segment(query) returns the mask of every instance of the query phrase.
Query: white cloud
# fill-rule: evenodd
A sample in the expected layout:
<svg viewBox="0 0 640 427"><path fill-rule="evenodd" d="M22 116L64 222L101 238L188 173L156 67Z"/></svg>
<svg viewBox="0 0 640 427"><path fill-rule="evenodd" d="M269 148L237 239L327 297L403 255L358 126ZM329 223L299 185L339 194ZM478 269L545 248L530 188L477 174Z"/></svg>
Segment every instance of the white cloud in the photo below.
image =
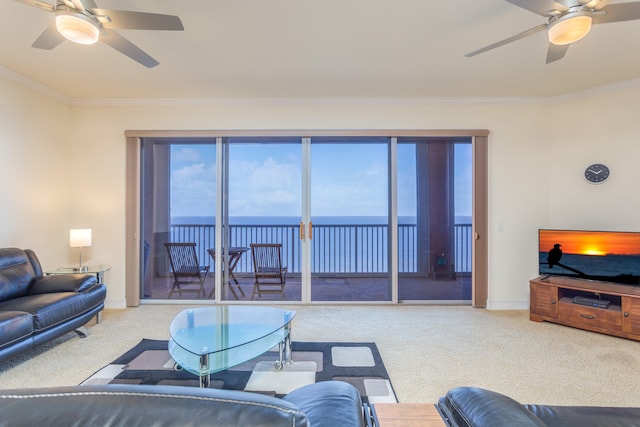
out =
<svg viewBox="0 0 640 427"><path fill-rule="evenodd" d="M189 146L184 146L186 147L174 148L172 151L172 161L178 163L184 163L186 162L190 163L197 162L201 161L202 157L202 153L198 150L193 147Z"/></svg>
<svg viewBox="0 0 640 427"><path fill-rule="evenodd" d="M171 177L170 191L171 197L171 216L215 216L215 198L216 192L215 169L215 165L202 163L198 163L183 167L174 170Z"/></svg>
<svg viewBox="0 0 640 427"><path fill-rule="evenodd" d="M243 159L230 162L229 205L230 216L295 216L301 214L301 168L299 158L296 163L276 160L272 157L268 157L262 160L254 161Z"/></svg>

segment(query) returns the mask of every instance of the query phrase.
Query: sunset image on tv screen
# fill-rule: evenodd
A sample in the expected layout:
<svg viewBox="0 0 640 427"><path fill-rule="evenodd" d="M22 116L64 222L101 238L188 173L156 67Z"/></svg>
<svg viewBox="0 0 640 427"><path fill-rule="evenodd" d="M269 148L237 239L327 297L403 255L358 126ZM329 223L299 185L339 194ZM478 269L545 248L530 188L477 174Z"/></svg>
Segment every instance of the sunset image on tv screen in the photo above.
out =
<svg viewBox="0 0 640 427"><path fill-rule="evenodd" d="M640 285L640 232L581 231L540 229L539 234L539 274L572 277L636 285Z"/></svg>
<svg viewBox="0 0 640 427"><path fill-rule="evenodd" d="M540 230L540 250L543 251L545 247L549 250L553 248L555 244L561 244L562 251L566 254L601 255L640 255L640 234L632 233L609 232Z"/></svg>

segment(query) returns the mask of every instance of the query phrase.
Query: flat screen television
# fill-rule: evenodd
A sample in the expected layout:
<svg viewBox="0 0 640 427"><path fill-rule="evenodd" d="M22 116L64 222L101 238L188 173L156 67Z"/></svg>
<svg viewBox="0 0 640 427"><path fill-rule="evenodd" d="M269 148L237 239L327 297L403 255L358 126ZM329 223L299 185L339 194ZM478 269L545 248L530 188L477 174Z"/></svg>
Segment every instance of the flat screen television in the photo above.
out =
<svg viewBox="0 0 640 427"><path fill-rule="evenodd" d="M640 232L626 232L540 229L538 242L539 256L539 275L560 276L640 286Z"/></svg>

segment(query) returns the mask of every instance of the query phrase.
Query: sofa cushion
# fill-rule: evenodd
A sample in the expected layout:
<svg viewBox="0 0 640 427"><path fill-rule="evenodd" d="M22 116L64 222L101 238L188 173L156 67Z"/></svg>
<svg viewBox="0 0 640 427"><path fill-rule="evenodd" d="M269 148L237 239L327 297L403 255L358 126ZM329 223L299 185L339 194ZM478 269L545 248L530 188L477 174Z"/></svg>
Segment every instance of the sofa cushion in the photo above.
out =
<svg viewBox="0 0 640 427"><path fill-rule="evenodd" d="M501 427L545 427L544 423L531 412L516 401L504 395L489 390L470 387L459 387L451 390L439 400L438 407L443 414L450 420L452 425L469 427L474 426Z"/></svg>
<svg viewBox="0 0 640 427"><path fill-rule="evenodd" d="M0 301L3 301L27 295L29 286L35 275L32 265L27 255L23 250L15 248L0 248Z"/></svg>
<svg viewBox="0 0 640 427"><path fill-rule="evenodd" d="M33 332L33 323L32 316L30 313L19 311L0 311L0 349L27 338L31 336Z"/></svg>
<svg viewBox="0 0 640 427"><path fill-rule="evenodd" d="M636 427L640 426L640 408L604 407L559 406L537 405L523 405L530 411L543 421L550 427L571 427L575 426L586 427L598 427L602 426L613 427Z"/></svg>
<svg viewBox="0 0 640 427"><path fill-rule="evenodd" d="M0 303L0 310L17 310L27 312L33 315L33 326L35 333L57 325L88 311L97 306L103 303L106 295L106 287L103 285L96 285L95 287L82 293L70 292L47 293L43 294L31 295L6 301Z"/></svg>

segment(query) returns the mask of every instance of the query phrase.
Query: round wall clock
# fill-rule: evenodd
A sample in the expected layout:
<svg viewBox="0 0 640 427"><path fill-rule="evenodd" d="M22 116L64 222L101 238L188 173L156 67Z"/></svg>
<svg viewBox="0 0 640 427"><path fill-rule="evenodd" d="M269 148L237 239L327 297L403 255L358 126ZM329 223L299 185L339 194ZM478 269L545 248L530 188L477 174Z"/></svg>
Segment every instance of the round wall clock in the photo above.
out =
<svg viewBox="0 0 640 427"><path fill-rule="evenodd" d="M586 180L590 183L597 184L605 182L608 178L610 174L609 168L603 164L597 163L589 166L585 169L584 176Z"/></svg>

